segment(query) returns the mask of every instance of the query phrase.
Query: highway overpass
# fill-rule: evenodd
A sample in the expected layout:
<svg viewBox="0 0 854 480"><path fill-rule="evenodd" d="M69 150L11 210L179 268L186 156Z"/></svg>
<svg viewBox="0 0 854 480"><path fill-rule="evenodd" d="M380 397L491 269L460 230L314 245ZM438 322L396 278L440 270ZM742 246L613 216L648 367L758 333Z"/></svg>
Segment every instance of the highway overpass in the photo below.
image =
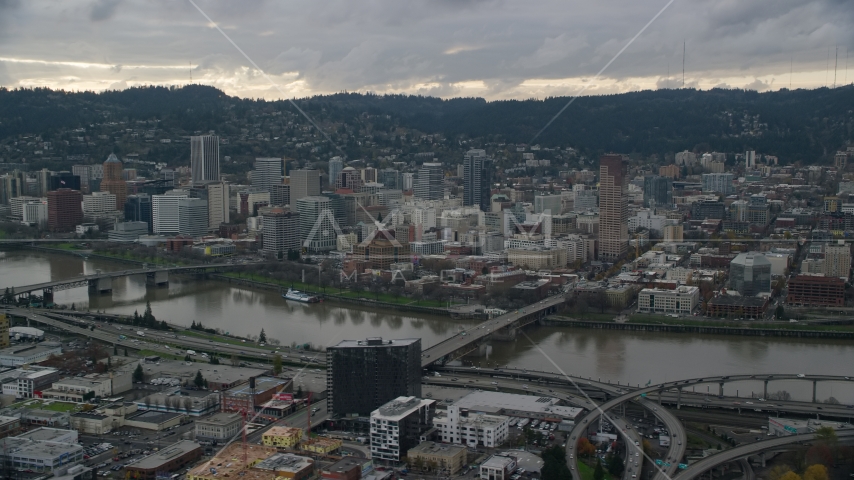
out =
<svg viewBox="0 0 854 480"><path fill-rule="evenodd" d="M745 457L775 450L787 450L794 444L812 441L815 437L814 433L778 437L739 446L705 458L693 464L676 475L672 480L693 480L709 470ZM854 439L854 431L837 431L837 437L841 441Z"/></svg>
<svg viewBox="0 0 854 480"><path fill-rule="evenodd" d="M53 292L63 290L87 286L93 291L104 292L112 290L112 279L128 276L139 275L145 275L148 283L157 285L168 284L168 273L214 273L226 269L241 266L245 264L221 263L214 264L204 264L189 266L153 267L98 273L31 285L16 287L10 289L15 296L32 293L38 291L42 291L44 296L52 299Z"/></svg>

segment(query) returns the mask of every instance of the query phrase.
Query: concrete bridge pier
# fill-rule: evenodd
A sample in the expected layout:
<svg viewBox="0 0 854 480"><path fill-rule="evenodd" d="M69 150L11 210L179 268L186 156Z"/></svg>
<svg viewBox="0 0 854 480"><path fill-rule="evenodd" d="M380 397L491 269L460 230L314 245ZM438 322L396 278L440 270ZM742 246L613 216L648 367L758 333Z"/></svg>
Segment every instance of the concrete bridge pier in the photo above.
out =
<svg viewBox="0 0 854 480"><path fill-rule="evenodd" d="M107 293L112 291L112 277L103 277L101 278L93 279L88 281L88 287L90 292L97 293Z"/></svg>
<svg viewBox="0 0 854 480"><path fill-rule="evenodd" d="M817 380L813 380L812 383L813 383L812 388L812 402L815 403L816 403L817 382Z"/></svg>
<svg viewBox="0 0 854 480"><path fill-rule="evenodd" d="M47 288L43 290L43 302L45 306L54 302L54 298L53 289L51 288Z"/></svg>
<svg viewBox="0 0 854 480"><path fill-rule="evenodd" d="M724 382L720 382L719 385L719 392L718 396L723 396L724 394Z"/></svg>
<svg viewBox="0 0 854 480"><path fill-rule="evenodd" d="M157 271L153 272L146 273L146 284L152 286L165 286L169 284L169 275L168 271Z"/></svg>
<svg viewBox="0 0 854 480"><path fill-rule="evenodd" d="M761 452L760 455L760 457L761 467L764 468L766 467L766 456L765 452Z"/></svg>
<svg viewBox="0 0 854 480"><path fill-rule="evenodd" d="M769 380L764 380L763 398L767 400L768 396L768 388Z"/></svg>
<svg viewBox="0 0 854 480"><path fill-rule="evenodd" d="M682 387L677 387L677 409L681 409L681 403Z"/></svg>
<svg viewBox="0 0 854 480"><path fill-rule="evenodd" d="M503 328L494 330L491 335L491 339L501 341L511 341L516 339L518 327L512 326L508 326Z"/></svg>
<svg viewBox="0 0 854 480"><path fill-rule="evenodd" d="M659 390L658 393L658 403L660 407L662 403L662 390Z"/></svg>

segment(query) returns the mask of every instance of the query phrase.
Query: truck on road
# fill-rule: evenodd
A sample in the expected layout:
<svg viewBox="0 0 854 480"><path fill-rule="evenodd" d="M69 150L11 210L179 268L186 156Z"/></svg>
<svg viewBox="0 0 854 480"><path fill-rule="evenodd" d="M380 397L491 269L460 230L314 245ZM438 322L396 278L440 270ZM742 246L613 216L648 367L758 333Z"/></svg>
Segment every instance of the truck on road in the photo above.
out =
<svg viewBox="0 0 854 480"><path fill-rule="evenodd" d="M193 350L187 350L187 355L194 356L196 355L196 352Z"/></svg>
<svg viewBox="0 0 854 480"><path fill-rule="evenodd" d="M146 334L142 331L137 331L136 334L141 337L144 337L145 335Z"/></svg>

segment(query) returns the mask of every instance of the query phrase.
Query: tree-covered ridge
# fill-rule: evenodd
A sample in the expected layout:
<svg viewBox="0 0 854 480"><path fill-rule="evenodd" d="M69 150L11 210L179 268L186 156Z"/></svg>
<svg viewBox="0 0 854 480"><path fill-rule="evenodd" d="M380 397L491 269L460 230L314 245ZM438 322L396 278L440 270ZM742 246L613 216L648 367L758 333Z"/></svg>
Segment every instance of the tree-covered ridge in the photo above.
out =
<svg viewBox="0 0 854 480"><path fill-rule="evenodd" d="M647 156L694 149L736 152L751 149L789 161L812 163L823 160L852 138L854 123L854 85L833 89L797 90L760 93L741 90L661 90L579 98L535 142L545 147L573 147L590 156L611 150ZM98 93L88 92L71 93L44 89L0 89L0 145L25 134L47 137L54 133L111 122L128 128L145 121L148 127L186 135L213 130L222 135L251 134L260 114L289 111L292 123L281 121L282 136L295 137L295 131L308 125L288 102L233 98L212 87L193 85L180 88L144 87ZM402 128L446 137L463 148L486 142L527 143L570 99L560 96L543 100L486 101L478 98L443 99L418 96L341 93L297 100L298 104L320 123L351 156L365 155L354 140L364 133ZM467 146L461 140L473 140Z"/></svg>

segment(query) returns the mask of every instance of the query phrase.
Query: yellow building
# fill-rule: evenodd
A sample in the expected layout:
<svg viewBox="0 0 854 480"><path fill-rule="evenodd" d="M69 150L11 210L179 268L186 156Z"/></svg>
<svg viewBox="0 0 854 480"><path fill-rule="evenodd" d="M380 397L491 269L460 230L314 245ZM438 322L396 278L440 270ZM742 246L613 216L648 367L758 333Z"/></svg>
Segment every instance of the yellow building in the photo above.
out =
<svg viewBox="0 0 854 480"><path fill-rule="evenodd" d="M407 454L409 465L413 466L417 465L421 467L420 470L428 470L432 465L436 469L441 469L453 475L460 471L467 461L466 447L461 445L442 444L428 441L410 449Z"/></svg>
<svg viewBox="0 0 854 480"><path fill-rule="evenodd" d="M301 443L300 448L301 450L322 455L326 455L339 449L344 444L341 440L326 438L312 438Z"/></svg>
<svg viewBox="0 0 854 480"><path fill-rule="evenodd" d="M303 431L302 429L293 427L285 427L278 426L273 427L263 434L262 439L262 444L268 446L288 448L294 448L299 442L302 437Z"/></svg>
<svg viewBox="0 0 854 480"><path fill-rule="evenodd" d="M0 348L4 348L10 346L10 338L9 334L10 324L8 317L4 314L0 314Z"/></svg>
<svg viewBox="0 0 854 480"><path fill-rule="evenodd" d="M246 445L246 463L243 462L244 451L241 442L234 442L208 461L200 464L190 470L186 475L187 480L220 480L224 478L239 478L243 480L274 480L278 476L273 472L265 472L248 470L252 467L277 454L277 448L250 444Z"/></svg>

